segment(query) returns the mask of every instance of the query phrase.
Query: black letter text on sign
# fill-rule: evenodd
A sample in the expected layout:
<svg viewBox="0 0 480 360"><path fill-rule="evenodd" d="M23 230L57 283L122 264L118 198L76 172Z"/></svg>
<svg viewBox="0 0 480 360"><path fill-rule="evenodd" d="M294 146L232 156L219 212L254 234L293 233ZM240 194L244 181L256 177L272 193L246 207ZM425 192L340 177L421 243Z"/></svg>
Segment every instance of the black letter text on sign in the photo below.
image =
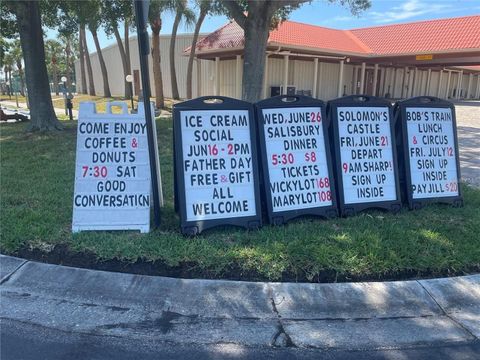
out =
<svg viewBox="0 0 480 360"><path fill-rule="evenodd" d="M269 219L270 223L281 224L293 218L304 215L314 215L326 217L333 217L337 215L337 209L334 182L328 138L328 125L325 114L325 107L322 101L303 96L286 97L278 96L260 102L256 104L259 128L260 148L264 172L264 186Z"/></svg>
<svg viewBox="0 0 480 360"><path fill-rule="evenodd" d="M210 227L222 225L234 225L257 229L261 224L261 215L259 202L258 165L256 161L255 130L253 119L253 106L246 102L224 97L215 97L213 102L209 96L177 104L174 108L175 165L178 202L180 208L181 226L183 234L194 235Z"/></svg>
<svg viewBox="0 0 480 360"><path fill-rule="evenodd" d="M150 227L151 184L150 177L150 167L145 115L143 105L139 104L138 114L129 114L126 104L122 102L107 103L107 113L96 113L95 103L91 102L80 103L77 136L77 144L72 232L76 232L84 230L120 230L137 229L143 232L148 232ZM111 106L120 106L123 110L123 114L111 114Z"/></svg>
<svg viewBox="0 0 480 360"><path fill-rule="evenodd" d="M419 208L424 202L440 202L451 203L457 206L463 206L459 183L460 173L458 153L458 147L454 107L452 103L434 97L419 97L399 102L396 109L399 114L402 125L403 139L403 152L405 164L407 191L407 197L410 208Z"/></svg>
<svg viewBox="0 0 480 360"><path fill-rule="evenodd" d="M398 211L401 207L398 182L398 175L396 153L393 134L392 106L388 101L379 98L363 96L351 96L334 100L328 103L329 111L329 118L332 122L338 184L340 210L342 215L352 215L356 212L369 208L380 208L394 211Z"/></svg>

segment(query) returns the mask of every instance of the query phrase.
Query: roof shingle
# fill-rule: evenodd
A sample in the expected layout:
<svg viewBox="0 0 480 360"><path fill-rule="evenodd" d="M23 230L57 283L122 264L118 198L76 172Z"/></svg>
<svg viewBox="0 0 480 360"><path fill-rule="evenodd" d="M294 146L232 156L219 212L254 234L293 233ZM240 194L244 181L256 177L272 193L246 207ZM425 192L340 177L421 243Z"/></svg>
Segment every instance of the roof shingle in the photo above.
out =
<svg viewBox="0 0 480 360"><path fill-rule="evenodd" d="M347 31L327 28L290 21L284 21L277 29L270 32L269 41L270 42L321 49L345 52L362 53L369 51L367 47L359 41Z"/></svg>
<svg viewBox="0 0 480 360"><path fill-rule="evenodd" d="M368 45L372 52L379 55L383 55L424 52L431 51L440 51L460 49L480 49L480 16L469 16L465 17L442 19L375 27L350 30L359 40Z"/></svg>

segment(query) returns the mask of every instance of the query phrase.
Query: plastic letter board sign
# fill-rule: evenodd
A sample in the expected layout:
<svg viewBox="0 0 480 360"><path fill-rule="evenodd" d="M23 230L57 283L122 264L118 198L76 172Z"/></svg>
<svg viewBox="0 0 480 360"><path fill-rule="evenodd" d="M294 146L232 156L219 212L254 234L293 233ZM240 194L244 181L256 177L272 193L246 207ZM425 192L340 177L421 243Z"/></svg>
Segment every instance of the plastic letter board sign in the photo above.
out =
<svg viewBox="0 0 480 360"><path fill-rule="evenodd" d="M322 101L304 96L278 96L261 101L256 104L260 147L263 170L263 182L270 224L281 224L293 218L304 215L315 215L329 218L337 215L337 208L328 134L328 123L325 113L325 105Z"/></svg>
<svg viewBox="0 0 480 360"><path fill-rule="evenodd" d="M233 225L253 229L261 226L261 213L260 209L256 136L253 105L243 101L225 97L202 97L174 105L174 136L176 199L180 214L182 234L195 235L208 228L223 225Z"/></svg>
<svg viewBox="0 0 480 360"><path fill-rule="evenodd" d="M394 132L394 126L392 106L389 101L375 97L354 95L333 100L328 103L328 116L332 124L334 150L335 156L339 207L342 215L348 216L369 208L380 208L396 212L401 209L401 204L398 180L398 172Z"/></svg>
<svg viewBox="0 0 480 360"><path fill-rule="evenodd" d="M95 102L81 102L80 106L77 133L77 143L72 231L76 232L84 230L122 230L137 229L143 232L148 232L150 228L151 178L146 125L143 104L139 104L138 113L129 115L127 105L122 102L113 102L107 103L107 113L97 113ZM124 111L120 114L112 114L111 110L113 106L119 106Z"/></svg>
<svg viewBox="0 0 480 360"><path fill-rule="evenodd" d="M462 206L463 202L459 183L460 175L460 169L455 111L454 105L450 102L432 97L417 97L396 103L396 117L400 118L402 137L402 147L406 185L406 196L411 209L420 208L423 203L432 202L450 203L456 206Z"/></svg>

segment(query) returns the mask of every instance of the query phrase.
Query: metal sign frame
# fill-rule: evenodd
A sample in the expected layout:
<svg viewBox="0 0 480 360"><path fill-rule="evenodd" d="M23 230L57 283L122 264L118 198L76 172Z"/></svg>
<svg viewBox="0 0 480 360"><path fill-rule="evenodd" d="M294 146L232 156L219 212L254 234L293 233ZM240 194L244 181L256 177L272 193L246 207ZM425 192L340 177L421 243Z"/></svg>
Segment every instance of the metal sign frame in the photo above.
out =
<svg viewBox="0 0 480 360"><path fill-rule="evenodd" d="M176 104L173 108L174 134L174 160L175 206L179 212L181 223L181 230L183 234L193 236L198 234L207 229L219 226L228 225L243 227L249 229L257 229L261 227L262 223L262 218L260 202L259 179L258 152L257 153L255 117L253 104L243 101L231 98L220 96L206 96ZM182 141L181 120L180 116L182 111L201 111L203 110L213 111L220 110L244 110L248 111L251 149L253 185L254 189L255 205L255 215L198 221L187 221L187 216L185 186L185 176L183 168L184 159Z"/></svg>
<svg viewBox="0 0 480 360"><path fill-rule="evenodd" d="M150 1L144 1L134 0L133 5L138 38L138 44L143 94L144 98L144 109L150 109L150 86L148 60L149 50L149 38L147 28L148 12ZM145 115L149 147L150 165L153 198L154 220L155 227L160 227L161 216L160 207L163 202L163 196L161 188L160 171L158 160L158 156L157 135L154 131L155 125L154 113L150 111L145 111Z"/></svg>
<svg viewBox="0 0 480 360"><path fill-rule="evenodd" d="M326 115L326 106L324 102L313 98L301 95L289 96L281 95L266 99L255 104L258 128L258 137L263 176L262 176L265 199L264 197L270 224L279 225L285 223L292 219L302 216L317 216L325 218L332 218L338 216L336 190L331 153L330 153L329 130L329 122ZM273 207L272 194L270 188L270 177L267 154L267 146L265 136L265 131L263 110L271 109L294 108L306 108L308 107L317 107L321 109L323 135L324 135L324 148L327 164L327 170L330 182L331 200L333 204L326 206L320 206L295 210L280 211L274 212Z"/></svg>
<svg viewBox="0 0 480 360"><path fill-rule="evenodd" d="M418 209L429 203L442 203L451 204L455 207L459 207L463 206L463 198L460 183L461 176L460 167L458 143L456 117L454 104L448 101L434 97L426 96L420 96L397 102L394 109L397 120L397 132L399 132L397 139L401 141L397 146L402 155L400 159L403 165L401 170L405 179L405 186L402 191L410 209ZM452 114L452 127L454 143L458 190L458 195L446 197L440 197L434 196L430 198L416 199L413 198L411 173L407 123L406 118L406 113L407 109L412 107L450 109Z"/></svg>
<svg viewBox="0 0 480 360"><path fill-rule="evenodd" d="M384 209L395 213L401 210L402 206L399 182L399 175L396 144L395 139L395 120L393 114L393 107L391 102L383 98L364 95L352 95L332 100L327 103L327 115L330 122L330 135L333 139L332 143L335 160L335 175L337 179L337 198L341 216L350 216L354 215L358 212L370 209ZM389 111L390 135L392 152L396 199L392 200L371 202L348 204L345 203L343 178L342 175L342 163L340 154L339 131L337 112L338 107L379 107L383 108L387 107Z"/></svg>

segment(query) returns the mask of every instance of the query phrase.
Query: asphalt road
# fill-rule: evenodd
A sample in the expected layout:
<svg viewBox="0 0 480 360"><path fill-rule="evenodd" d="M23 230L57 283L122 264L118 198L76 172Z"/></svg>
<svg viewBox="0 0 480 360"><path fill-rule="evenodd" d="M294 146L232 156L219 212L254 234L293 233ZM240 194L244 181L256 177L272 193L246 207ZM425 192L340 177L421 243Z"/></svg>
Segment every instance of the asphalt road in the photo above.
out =
<svg viewBox="0 0 480 360"><path fill-rule="evenodd" d="M308 359L371 360L380 359L398 360L411 359L478 359L480 352L480 342L442 344L406 349L396 349L371 351L349 351L288 348L247 348L236 345L225 344L213 346L185 346L172 343L164 343L156 342L154 338L147 341L132 340L124 338L99 336L92 334L81 334L73 332L63 332L23 323L2 319L1 323L0 356L1 360L46 359L50 360L61 359L80 360L93 359L113 359L118 360L155 358L156 359L182 360L189 359L201 360L206 359L277 359L281 360Z"/></svg>

